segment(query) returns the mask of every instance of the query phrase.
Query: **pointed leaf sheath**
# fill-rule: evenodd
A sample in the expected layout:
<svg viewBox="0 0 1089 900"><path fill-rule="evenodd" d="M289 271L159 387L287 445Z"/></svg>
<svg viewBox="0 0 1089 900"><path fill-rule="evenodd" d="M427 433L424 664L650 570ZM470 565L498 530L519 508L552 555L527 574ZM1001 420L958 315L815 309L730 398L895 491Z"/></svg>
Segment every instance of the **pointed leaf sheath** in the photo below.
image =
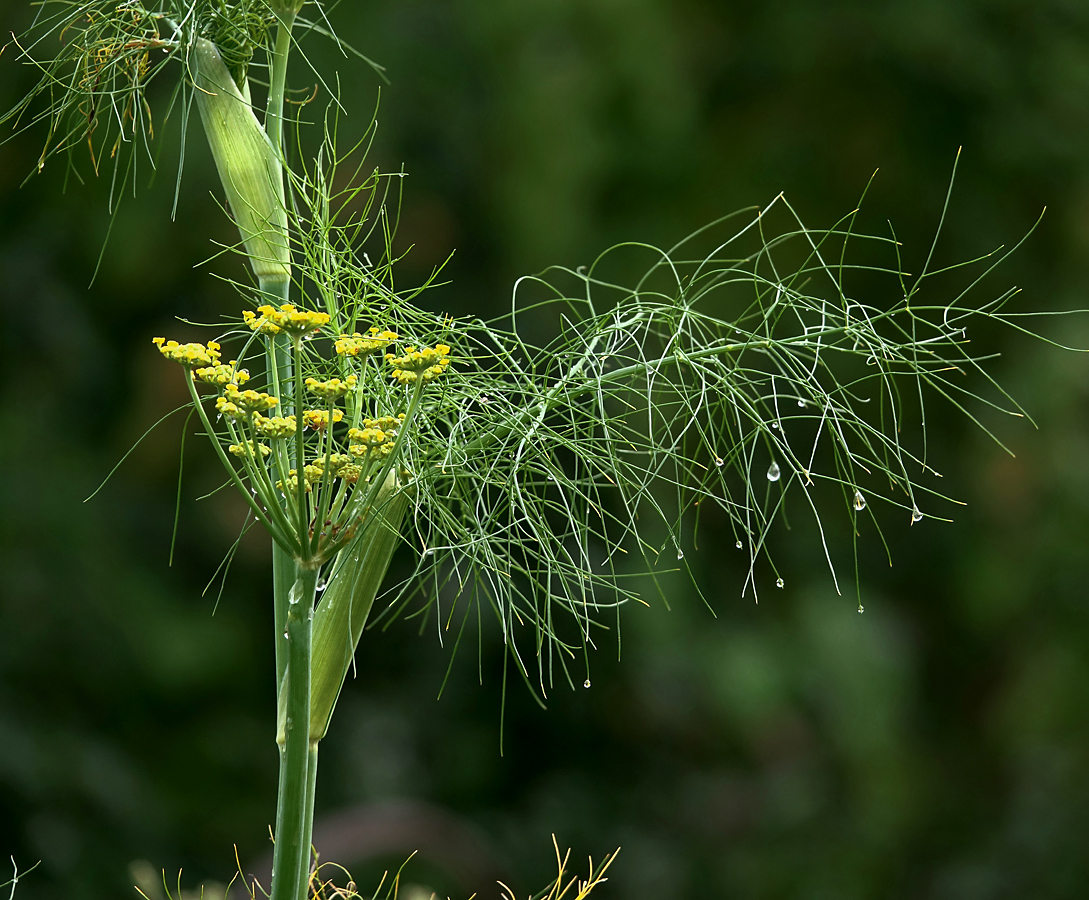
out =
<svg viewBox="0 0 1089 900"><path fill-rule="evenodd" d="M287 282L290 278L290 256L287 235L287 214L281 198L282 174L281 165L248 100L238 88L225 65L215 44L205 39L198 39L193 50L195 95L201 118L231 211L240 232L255 275L261 282Z"/></svg>
<svg viewBox="0 0 1089 900"><path fill-rule="evenodd" d="M310 741L315 743L325 736L337 700L374 601L386 574L394 551L400 542L400 532L409 501L409 493L391 471L377 500L377 509L369 515L358 538L338 555L332 566L330 580L314 613L312 647ZM287 674L281 686L278 708L278 740L282 740L285 732L286 700L289 678Z"/></svg>

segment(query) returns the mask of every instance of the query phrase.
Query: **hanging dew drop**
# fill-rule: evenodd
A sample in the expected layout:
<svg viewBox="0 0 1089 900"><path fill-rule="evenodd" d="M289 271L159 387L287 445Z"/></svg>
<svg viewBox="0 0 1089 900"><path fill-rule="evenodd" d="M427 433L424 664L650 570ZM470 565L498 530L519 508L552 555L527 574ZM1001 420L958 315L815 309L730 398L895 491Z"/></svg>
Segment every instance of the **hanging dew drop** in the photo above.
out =
<svg viewBox="0 0 1089 900"><path fill-rule="evenodd" d="M553 475L549 474L547 477L548 482L552 482L555 480Z"/></svg>
<svg viewBox="0 0 1089 900"><path fill-rule="evenodd" d="M289 600L289 604L294 605L300 602L302 592L299 584L297 581L290 589L288 598Z"/></svg>
<svg viewBox="0 0 1089 900"><path fill-rule="evenodd" d="M913 507L911 519L912 524L915 524L923 519L923 515L921 511L917 507Z"/></svg>
<svg viewBox="0 0 1089 900"><path fill-rule="evenodd" d="M285 630L284 635L284 639L287 640L289 639L289 634L287 630Z"/></svg>
<svg viewBox="0 0 1089 900"><path fill-rule="evenodd" d="M853 503L854 509L857 511L862 511L866 506L866 500L860 491L856 490L854 494Z"/></svg>
<svg viewBox="0 0 1089 900"><path fill-rule="evenodd" d="M684 553L682 549L678 548L677 551L677 558L678 560L683 559L684 555Z"/></svg>
<svg viewBox="0 0 1089 900"><path fill-rule="evenodd" d="M865 613L864 612L864 608L862 604L860 603L857 610L859 614Z"/></svg>
<svg viewBox="0 0 1089 900"><path fill-rule="evenodd" d="M781 479L781 471L779 466L776 462L772 462L767 471L766 475L769 482L775 482Z"/></svg>
<svg viewBox="0 0 1089 900"><path fill-rule="evenodd" d="M722 467L724 464L724 460L720 457L716 456L715 461L715 465L718 467Z"/></svg>
<svg viewBox="0 0 1089 900"><path fill-rule="evenodd" d="M772 429L778 430L777 429L779 428L779 424L776 422L772 422L771 425Z"/></svg>
<svg viewBox="0 0 1089 900"><path fill-rule="evenodd" d="M803 399L799 399L797 402L797 406L800 408L805 408L806 406L806 401Z"/></svg>
<svg viewBox="0 0 1089 900"><path fill-rule="evenodd" d="M583 686L584 688L589 689L591 686L591 682L589 678L588 678L584 681Z"/></svg>
<svg viewBox="0 0 1089 900"><path fill-rule="evenodd" d="M782 589L785 583L783 577L778 577L776 583L776 587Z"/></svg>
<svg viewBox="0 0 1089 900"><path fill-rule="evenodd" d="M741 541L737 540L735 544L736 549L742 549L743 545Z"/></svg>

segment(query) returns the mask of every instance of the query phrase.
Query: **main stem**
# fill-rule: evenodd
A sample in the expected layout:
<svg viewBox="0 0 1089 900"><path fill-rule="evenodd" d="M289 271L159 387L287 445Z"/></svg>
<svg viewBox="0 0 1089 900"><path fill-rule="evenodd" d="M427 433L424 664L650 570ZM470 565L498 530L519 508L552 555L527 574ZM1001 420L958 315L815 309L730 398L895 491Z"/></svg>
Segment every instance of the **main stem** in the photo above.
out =
<svg viewBox="0 0 1089 900"><path fill-rule="evenodd" d="M290 590L287 614L287 660L285 680L282 690L286 691L286 720L280 740L281 766L271 892L271 900L305 900L309 876L313 813L313 784L316 778L317 743L309 740L309 727L311 696L311 650L312 622L317 579L317 569L297 567L295 581Z"/></svg>
<svg viewBox="0 0 1089 900"><path fill-rule="evenodd" d="M293 558L274 542L273 559L274 630L277 691L287 690L286 721L280 755L271 900L306 900L308 889L318 744L309 742L311 659L311 627L317 571L298 569ZM275 173L281 203L286 207L283 172L283 112L286 78L295 11L277 10L278 28L271 60L270 85L264 126L280 164ZM294 374L290 352L282 339L273 338L268 345L267 371L278 373L277 395L287 400L295 393L287 388ZM270 282L263 279L259 287L267 299L287 303L290 295L290 280ZM285 415L302 410L284 409Z"/></svg>

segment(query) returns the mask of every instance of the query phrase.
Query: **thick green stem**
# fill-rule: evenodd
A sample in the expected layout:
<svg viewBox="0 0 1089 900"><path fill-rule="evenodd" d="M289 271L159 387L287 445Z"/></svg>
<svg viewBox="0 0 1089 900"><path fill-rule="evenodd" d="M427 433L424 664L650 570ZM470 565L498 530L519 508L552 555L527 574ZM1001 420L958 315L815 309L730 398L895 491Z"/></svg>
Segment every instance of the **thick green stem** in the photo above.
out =
<svg viewBox="0 0 1089 900"><path fill-rule="evenodd" d="M279 22L276 40L271 59L271 77L265 121L265 129L276 155L282 159L283 153L283 110L288 59L291 47L291 35L295 17L295 12L280 11L276 14ZM282 173L280 190L282 194Z"/></svg>
<svg viewBox="0 0 1089 900"><path fill-rule="evenodd" d="M309 741L309 728L311 693L311 634L317 573L315 569L299 568L289 596L287 619L287 665L283 690L286 694L286 716L280 741L281 765L272 881L271 900L304 900L310 860L313 794L311 785L316 775L316 746ZM315 772L310 771L312 754Z"/></svg>
<svg viewBox="0 0 1089 900"><path fill-rule="evenodd" d="M286 629L289 592L295 580L295 568L293 558L274 541L273 546L273 562L274 637L276 672L276 686L277 696L282 684L287 665L287 648L284 636ZM266 344L266 369L270 383L267 389L286 400L281 394L281 384L286 384L291 377L292 368L289 355L281 339L272 336ZM260 289L263 294L274 296L284 302L289 299L290 281L273 281L261 280ZM290 404L283 409L283 415L290 415L292 410Z"/></svg>

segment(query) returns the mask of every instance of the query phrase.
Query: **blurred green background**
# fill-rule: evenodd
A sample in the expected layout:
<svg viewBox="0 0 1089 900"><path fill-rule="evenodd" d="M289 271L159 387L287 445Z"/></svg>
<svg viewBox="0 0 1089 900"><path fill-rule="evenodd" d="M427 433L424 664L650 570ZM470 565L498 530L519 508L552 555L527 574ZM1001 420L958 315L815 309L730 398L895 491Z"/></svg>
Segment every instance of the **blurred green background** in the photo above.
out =
<svg viewBox="0 0 1089 900"><path fill-rule="evenodd" d="M1039 423L992 419L1012 458L958 416L933 411L932 458L950 492L968 503L951 523L895 528L892 569L871 532L862 546L863 615L835 592L815 546L777 538L788 588L757 605L739 596L744 573L707 533L692 563L713 595L714 619L680 580L667 582L671 602L628 611L622 662L606 649L593 658L593 689L556 692L544 712L519 690L507 700L505 756L499 756L500 667L494 633L484 640L482 687L470 652L437 702L448 652L408 622L366 637L322 755L318 814L354 841L360 883L438 837L459 849L463 872L434 858L410 866L408 878L461 895L496 892L478 880L499 871L523 896L550 877L551 833L580 859L624 847L602 898L1059 898L1084 896L1089 861L1089 359L995 330L996 373ZM853 208L873 170L881 169L865 205L871 230L892 219L912 272L925 258L958 147L965 148L939 260L952 263L1018 240L1049 207L1032 239L982 287L980 300L1018 283L1020 310L1089 307L1089 5L1073 0L905 0L901 2L626 0L360 0L331 13L341 35L387 67L374 163L407 172L400 244L416 244L402 269L402 284L418 282L455 247L447 285L424 297L436 309L491 316L506 306L514 277L556 263L579 266L619 239L671 243L714 216L786 193L811 226L827 227ZM231 876L234 844L248 869L267 851L276 780L268 546L256 533L243 541L217 608L215 588L201 595L244 516L231 494L193 501L218 484L216 466L202 441L189 441L174 567L168 568L182 422L173 418L143 442L93 503L82 502L139 434L185 398L177 370L162 364L148 339L172 329L175 314L208 322L239 303L214 273L241 277L237 259L199 265L231 233L206 147L191 142L178 215L170 221L177 125L164 125L159 178L121 206L94 285L89 287L110 221L107 179L68 180L59 160L28 181L45 134L38 131L0 145L0 857L42 864L18 889L23 900L135 897L128 865L137 859L182 875L186 887ZM351 59L341 64L343 92L360 129L374 104L380 80ZM6 110L32 82L10 47L0 59L0 100ZM1089 347L1085 318L1047 325L1053 335ZM4 31L21 31L31 16L24 4L2 0ZM313 40L307 50L334 65L328 45ZM299 68L293 87L307 95L314 80Z"/></svg>

